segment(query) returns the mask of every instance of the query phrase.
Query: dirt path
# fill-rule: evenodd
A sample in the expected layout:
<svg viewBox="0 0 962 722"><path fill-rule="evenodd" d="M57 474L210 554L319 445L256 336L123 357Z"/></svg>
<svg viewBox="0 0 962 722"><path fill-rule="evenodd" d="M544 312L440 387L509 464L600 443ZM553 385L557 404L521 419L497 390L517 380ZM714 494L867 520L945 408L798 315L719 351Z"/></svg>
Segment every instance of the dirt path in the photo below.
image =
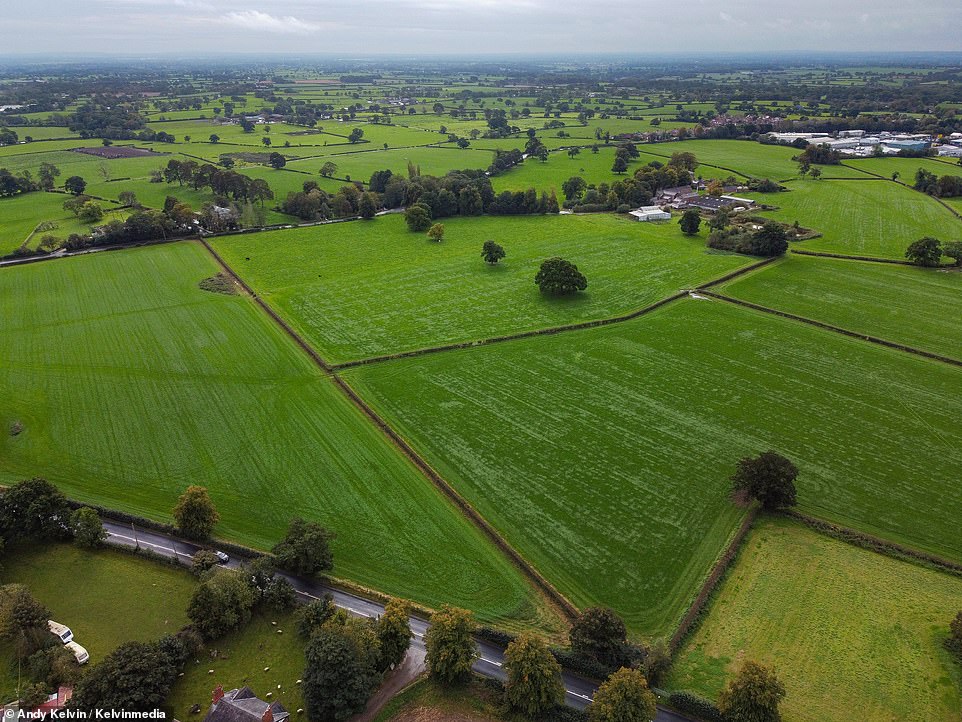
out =
<svg viewBox="0 0 962 722"><path fill-rule="evenodd" d="M381 710L386 703L425 672L425 652L412 647L408 651L402 663L391 672L374 696L370 700L364 712L351 718L349 722L371 722Z"/></svg>

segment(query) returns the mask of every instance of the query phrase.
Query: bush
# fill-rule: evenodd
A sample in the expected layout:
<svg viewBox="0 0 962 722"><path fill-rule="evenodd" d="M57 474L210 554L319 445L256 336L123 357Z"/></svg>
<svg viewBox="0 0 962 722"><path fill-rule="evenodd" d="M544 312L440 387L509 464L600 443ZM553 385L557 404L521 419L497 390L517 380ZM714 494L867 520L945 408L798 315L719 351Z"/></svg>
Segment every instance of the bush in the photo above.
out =
<svg viewBox="0 0 962 722"><path fill-rule="evenodd" d="M705 722L723 722L723 718L719 709L713 702L690 692L681 691L672 693L667 700L669 705L680 712L691 715Z"/></svg>
<svg viewBox="0 0 962 722"><path fill-rule="evenodd" d="M946 648L956 659L962 665L962 612L961 610L950 624L950 634L944 643Z"/></svg>

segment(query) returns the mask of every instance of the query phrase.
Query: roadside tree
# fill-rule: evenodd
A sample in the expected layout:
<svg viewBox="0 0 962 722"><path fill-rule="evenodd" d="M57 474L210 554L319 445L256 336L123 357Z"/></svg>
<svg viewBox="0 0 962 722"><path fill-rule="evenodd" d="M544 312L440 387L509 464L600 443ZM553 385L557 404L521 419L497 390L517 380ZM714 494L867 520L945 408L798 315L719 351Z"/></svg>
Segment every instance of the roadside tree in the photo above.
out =
<svg viewBox="0 0 962 722"><path fill-rule="evenodd" d="M719 696L718 706L726 722L780 722L781 717L778 707L786 693L784 686L778 678L774 670L753 661L746 661Z"/></svg>
<svg viewBox="0 0 962 722"><path fill-rule="evenodd" d="M646 678L640 671L623 667L611 675L595 692L592 703L587 707L589 722L646 722L654 719L657 711L655 695L649 688Z"/></svg>
<svg viewBox="0 0 962 722"><path fill-rule="evenodd" d="M219 520L219 516L205 486L190 485L179 498L173 512L174 517L178 531L190 539L204 541L209 538L214 527Z"/></svg>
<svg viewBox="0 0 962 722"><path fill-rule="evenodd" d="M290 522L285 537L271 550L279 567L300 576L311 576L333 568L333 555L329 544L335 535L315 522L310 522L295 516Z"/></svg>
<svg viewBox="0 0 962 722"><path fill-rule="evenodd" d="M73 512L71 519L71 526L74 536L74 540L77 545L84 548L94 548L100 545L108 537L102 522L96 511L88 507L83 507Z"/></svg>
<svg viewBox="0 0 962 722"><path fill-rule="evenodd" d="M453 685L461 683L470 675L473 663L479 657L473 634L476 628L471 612L446 605L431 616L431 625L425 637L427 667L431 678L443 685Z"/></svg>
<svg viewBox="0 0 962 722"><path fill-rule="evenodd" d="M510 707L530 717L536 717L561 704L564 699L564 687L561 674L561 667L548 648L543 639L529 632L523 632L507 647L504 657L504 668L507 673L507 679L505 685L505 700Z"/></svg>

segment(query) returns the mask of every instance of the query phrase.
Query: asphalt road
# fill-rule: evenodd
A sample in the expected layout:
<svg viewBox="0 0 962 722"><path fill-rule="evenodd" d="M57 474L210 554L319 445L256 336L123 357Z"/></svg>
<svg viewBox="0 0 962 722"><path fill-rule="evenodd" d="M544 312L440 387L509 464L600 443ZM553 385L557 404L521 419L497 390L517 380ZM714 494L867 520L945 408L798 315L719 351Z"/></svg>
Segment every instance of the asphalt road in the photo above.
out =
<svg viewBox="0 0 962 722"><path fill-rule="evenodd" d="M127 524L106 520L103 525L108 534L108 542L116 545L133 547L138 545L163 556L175 558L188 565L192 556L202 547L159 532L144 529ZM300 578L278 571L278 575L288 580L304 602L322 598L329 593L337 606L359 616L375 618L383 614L383 607L380 603L346 592L332 588L317 581ZM475 671L483 676L502 680L506 679L506 674L502 667L504 659L504 649L483 640L477 640L480 656L474 666ZM583 710L590 702L597 687L595 683L568 672L562 672L566 692L565 699L566 705ZM412 632L412 646L424 649L424 637L430 623L413 615L409 620ZM689 718L659 707L655 722L690 722ZM240 568L242 561L232 557L225 566L229 568Z"/></svg>

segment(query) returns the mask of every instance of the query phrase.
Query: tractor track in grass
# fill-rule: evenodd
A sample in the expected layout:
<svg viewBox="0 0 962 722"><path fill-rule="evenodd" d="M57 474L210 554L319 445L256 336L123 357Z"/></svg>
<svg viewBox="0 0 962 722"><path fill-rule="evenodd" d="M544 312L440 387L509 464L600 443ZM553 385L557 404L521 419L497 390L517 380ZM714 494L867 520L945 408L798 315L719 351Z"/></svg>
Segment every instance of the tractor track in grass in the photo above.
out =
<svg viewBox="0 0 962 722"><path fill-rule="evenodd" d="M962 360L949 357L870 335L856 332L816 320L790 313L704 289L698 289L699 294L757 311L778 316L810 325L855 339L868 342L896 350L916 355L956 367L962 367Z"/></svg>

